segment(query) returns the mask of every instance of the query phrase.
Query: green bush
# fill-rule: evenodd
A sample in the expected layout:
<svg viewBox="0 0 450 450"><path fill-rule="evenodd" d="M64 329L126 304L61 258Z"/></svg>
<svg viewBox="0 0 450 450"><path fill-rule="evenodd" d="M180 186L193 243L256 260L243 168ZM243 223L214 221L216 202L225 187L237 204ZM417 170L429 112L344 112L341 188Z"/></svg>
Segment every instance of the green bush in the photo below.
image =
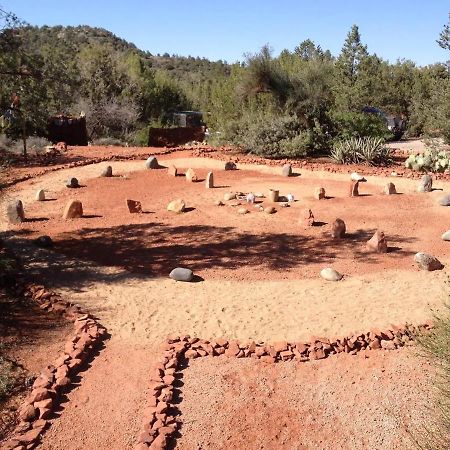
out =
<svg viewBox="0 0 450 450"><path fill-rule="evenodd" d="M337 163L344 164L363 164L375 166L385 166L392 163L392 154L393 150L385 146L384 140L376 137L366 137L358 138L352 137L352 138L336 142L331 152L331 156Z"/></svg>
<svg viewBox="0 0 450 450"><path fill-rule="evenodd" d="M102 138L97 139L94 141L94 145L101 146L124 146L125 144L122 140L112 137L104 137Z"/></svg>
<svg viewBox="0 0 450 450"><path fill-rule="evenodd" d="M374 114L358 112L334 112L331 116L335 138L340 141L352 138L369 137L379 138L385 140L393 139L392 133L388 130L386 125L382 118Z"/></svg>

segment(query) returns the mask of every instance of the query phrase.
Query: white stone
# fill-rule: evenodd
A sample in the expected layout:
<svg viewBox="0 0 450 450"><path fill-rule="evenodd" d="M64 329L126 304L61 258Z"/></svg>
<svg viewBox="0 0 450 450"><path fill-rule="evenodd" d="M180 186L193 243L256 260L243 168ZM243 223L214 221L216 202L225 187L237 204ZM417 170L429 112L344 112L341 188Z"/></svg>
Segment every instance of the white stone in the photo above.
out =
<svg viewBox="0 0 450 450"><path fill-rule="evenodd" d="M335 269L331 268L325 268L320 272L320 276L324 279L328 281L338 281L342 279L343 275L336 271Z"/></svg>

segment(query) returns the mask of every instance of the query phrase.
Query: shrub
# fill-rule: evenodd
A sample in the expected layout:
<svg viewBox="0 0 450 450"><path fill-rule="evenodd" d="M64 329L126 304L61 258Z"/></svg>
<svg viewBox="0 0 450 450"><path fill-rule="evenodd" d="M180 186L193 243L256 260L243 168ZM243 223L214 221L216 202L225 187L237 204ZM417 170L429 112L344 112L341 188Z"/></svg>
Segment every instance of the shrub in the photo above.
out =
<svg viewBox="0 0 450 450"><path fill-rule="evenodd" d="M434 172L441 172L450 171L450 152L444 151L428 150L423 153L414 155L410 155L405 162L405 166L410 169L419 171Z"/></svg>
<svg viewBox="0 0 450 450"><path fill-rule="evenodd" d="M119 139L112 137L104 137L102 138L97 139L94 141L94 145L101 146L122 146L126 145Z"/></svg>
<svg viewBox="0 0 450 450"><path fill-rule="evenodd" d="M381 117L374 114L356 112L336 112L331 115L331 119L333 124L334 132L335 137L339 140L344 140L352 138L365 137L370 137L379 138L385 140L393 139L392 133L387 128L386 124Z"/></svg>
<svg viewBox="0 0 450 450"><path fill-rule="evenodd" d="M353 138L352 138L336 142L331 152L331 156L337 163L344 164L359 164L361 163L376 166L385 166L392 163L392 149L386 147L383 139L372 137Z"/></svg>

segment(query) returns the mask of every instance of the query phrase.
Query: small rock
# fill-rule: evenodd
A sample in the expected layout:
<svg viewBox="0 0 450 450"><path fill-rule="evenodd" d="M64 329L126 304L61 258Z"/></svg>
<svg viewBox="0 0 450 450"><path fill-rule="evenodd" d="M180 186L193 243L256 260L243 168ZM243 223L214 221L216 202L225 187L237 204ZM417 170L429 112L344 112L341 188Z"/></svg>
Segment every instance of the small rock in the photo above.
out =
<svg viewBox="0 0 450 450"><path fill-rule="evenodd" d="M343 238L345 235L346 231L346 227L345 223L342 219L338 218L333 222L332 227L332 229L331 234L333 238Z"/></svg>
<svg viewBox="0 0 450 450"><path fill-rule="evenodd" d="M414 260L419 266L422 270L432 271L436 270L440 270L444 267L442 263L435 257L431 255L422 252L419 252L414 256Z"/></svg>
<svg viewBox="0 0 450 450"><path fill-rule="evenodd" d="M351 181L350 185L349 194L350 197L354 197L359 196L359 181Z"/></svg>
<svg viewBox="0 0 450 450"><path fill-rule="evenodd" d="M21 200L16 200L9 203L8 203L6 212L9 223L10 223L14 224L23 222L25 219L23 204Z"/></svg>
<svg viewBox="0 0 450 450"><path fill-rule="evenodd" d="M275 207L271 206L269 206L265 208L264 211L267 214L274 214L276 211Z"/></svg>
<svg viewBox="0 0 450 450"><path fill-rule="evenodd" d="M224 202L223 204L222 200L216 200L214 204L217 206L224 206Z"/></svg>
<svg viewBox="0 0 450 450"><path fill-rule="evenodd" d="M35 245L42 248L50 248L53 246L53 242L50 236L46 235L42 235L44 236L40 236L34 240Z"/></svg>
<svg viewBox="0 0 450 450"><path fill-rule="evenodd" d="M192 270L185 268L183 268L179 267L172 270L169 275L170 278L176 281L190 282L193 278L193 274Z"/></svg>
<svg viewBox="0 0 450 450"><path fill-rule="evenodd" d="M225 163L225 170L237 170L237 167L235 163L231 161L229 161Z"/></svg>
<svg viewBox="0 0 450 450"><path fill-rule="evenodd" d="M317 187L315 190L314 197L319 200L325 199L326 195L325 193L325 189L322 187Z"/></svg>
<svg viewBox="0 0 450 450"><path fill-rule="evenodd" d="M214 179L212 171L207 174L206 181L206 188L214 188Z"/></svg>
<svg viewBox="0 0 450 450"><path fill-rule="evenodd" d="M140 202L135 200L127 199L126 201L127 207L130 213L142 213L142 206Z"/></svg>
<svg viewBox="0 0 450 450"><path fill-rule="evenodd" d="M306 226L313 226L314 224L314 216L311 210L309 209L305 209L300 220L301 223Z"/></svg>
<svg viewBox="0 0 450 450"><path fill-rule="evenodd" d="M445 241L450 241L450 230L446 231L442 236L442 239Z"/></svg>
<svg viewBox="0 0 450 450"><path fill-rule="evenodd" d="M147 169L157 169L159 168L159 164L156 157L155 156L151 156L146 160L145 165Z"/></svg>
<svg viewBox="0 0 450 450"><path fill-rule="evenodd" d="M444 206L450 206L450 193L439 200L439 205Z"/></svg>
<svg viewBox="0 0 450 450"><path fill-rule="evenodd" d="M356 172L353 172L350 177L352 181L361 182L366 182L367 180L361 175Z"/></svg>
<svg viewBox="0 0 450 450"><path fill-rule="evenodd" d="M35 419L37 415L37 411L35 407L34 406L30 404L26 404L23 408L21 408L19 412L19 416L20 420L22 420L26 422L30 422L34 420Z"/></svg>
<svg viewBox="0 0 450 450"><path fill-rule="evenodd" d="M46 197L45 196L45 191L41 189L36 192L35 199L37 201L45 201Z"/></svg>
<svg viewBox="0 0 450 450"><path fill-rule="evenodd" d="M269 191L269 197L270 201L275 202L277 202L279 198L279 190L271 189Z"/></svg>
<svg viewBox="0 0 450 450"><path fill-rule="evenodd" d="M112 177L113 173L112 170L112 166L107 166L101 173L101 177Z"/></svg>
<svg viewBox="0 0 450 450"><path fill-rule="evenodd" d="M178 174L177 169L174 165L170 165L168 168L168 173L171 177L172 176L176 177Z"/></svg>
<svg viewBox="0 0 450 450"><path fill-rule="evenodd" d="M335 269L331 268L325 268L321 270L320 275L322 278L328 281L338 281L342 279L343 275L336 271Z"/></svg>
<svg viewBox="0 0 450 450"><path fill-rule="evenodd" d="M392 173L391 171L391 176L396 177L398 176L397 172L393 171Z"/></svg>
<svg viewBox="0 0 450 450"><path fill-rule="evenodd" d="M284 164L282 168L282 176L289 177L293 176L292 175L292 166L289 164Z"/></svg>
<svg viewBox="0 0 450 450"><path fill-rule="evenodd" d="M397 194L395 184L391 182L390 182L386 184L383 190L383 193L387 195L393 195Z"/></svg>
<svg viewBox="0 0 450 450"><path fill-rule="evenodd" d="M167 210L170 211L174 212L178 214L184 212L186 207L185 202L181 199L177 199L170 202L167 207Z"/></svg>
<svg viewBox="0 0 450 450"><path fill-rule="evenodd" d="M81 218L83 215L83 210L82 203L78 200L70 200L66 206L63 213L63 219L68 219Z"/></svg>
<svg viewBox="0 0 450 450"><path fill-rule="evenodd" d="M386 253L388 248L386 238L383 232L377 230L369 241L368 241L366 245L367 247L370 251L374 251L378 253Z"/></svg>
<svg viewBox="0 0 450 450"><path fill-rule="evenodd" d="M77 178L73 177L72 177L68 179L66 183L66 187L71 188L77 188L79 187L79 183Z"/></svg>
<svg viewBox="0 0 450 450"><path fill-rule="evenodd" d="M417 190L419 191L417 192L431 192L432 190L432 186L433 180L431 176L432 175L427 174L422 177L422 178Z"/></svg>
<svg viewBox="0 0 450 450"><path fill-rule="evenodd" d="M198 178L193 169L189 168L185 173L186 181L190 182L194 182L198 181Z"/></svg>
<svg viewBox="0 0 450 450"><path fill-rule="evenodd" d="M244 208L239 208L237 212L239 213L237 214L241 214L243 215L249 213L248 209Z"/></svg>
<svg viewBox="0 0 450 450"><path fill-rule="evenodd" d="M232 192L228 192L224 194L224 200L227 201L236 199L236 193Z"/></svg>

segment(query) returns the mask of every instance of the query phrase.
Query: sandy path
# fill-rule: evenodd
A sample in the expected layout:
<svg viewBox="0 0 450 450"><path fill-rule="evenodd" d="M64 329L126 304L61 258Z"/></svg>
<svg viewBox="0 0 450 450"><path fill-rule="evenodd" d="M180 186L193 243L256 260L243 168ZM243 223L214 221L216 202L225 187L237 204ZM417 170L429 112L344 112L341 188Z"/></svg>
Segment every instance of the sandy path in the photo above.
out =
<svg viewBox="0 0 450 450"><path fill-rule="evenodd" d="M98 315L113 337L84 376L81 385L70 394L70 401L45 437L42 448L49 450L114 449L128 449L139 429L140 414L147 384L146 376L157 346L167 334L179 333L207 337L222 337L270 341L307 339L311 334L333 336L408 321L417 323L432 317L433 311L441 309L447 295L443 288L446 275L443 271L430 273L392 269L361 276L352 276L337 284L324 282L318 278L278 280L234 280L206 279L203 283L179 284L165 278L151 278L113 268L97 267L94 263L70 258L29 247L23 254L30 267L50 286L57 284L68 296ZM14 194L31 205L36 188L43 188L55 196L64 189L64 181L70 176L77 176L81 182L97 176L104 164L60 171L16 186ZM162 163L171 162L180 167L220 168L223 163L208 159L179 159L161 158ZM348 175L302 171L302 178L348 180ZM114 170L120 174L142 169L143 162L114 162ZM418 182L405 179L395 179L396 186L406 192L414 192ZM247 169L258 170L271 175L279 173L279 168L253 167ZM386 179L370 178L375 190L386 183ZM286 190L290 182L280 178L279 187ZM439 182L440 187L450 191L450 183ZM442 262L450 263L447 256Z"/></svg>

